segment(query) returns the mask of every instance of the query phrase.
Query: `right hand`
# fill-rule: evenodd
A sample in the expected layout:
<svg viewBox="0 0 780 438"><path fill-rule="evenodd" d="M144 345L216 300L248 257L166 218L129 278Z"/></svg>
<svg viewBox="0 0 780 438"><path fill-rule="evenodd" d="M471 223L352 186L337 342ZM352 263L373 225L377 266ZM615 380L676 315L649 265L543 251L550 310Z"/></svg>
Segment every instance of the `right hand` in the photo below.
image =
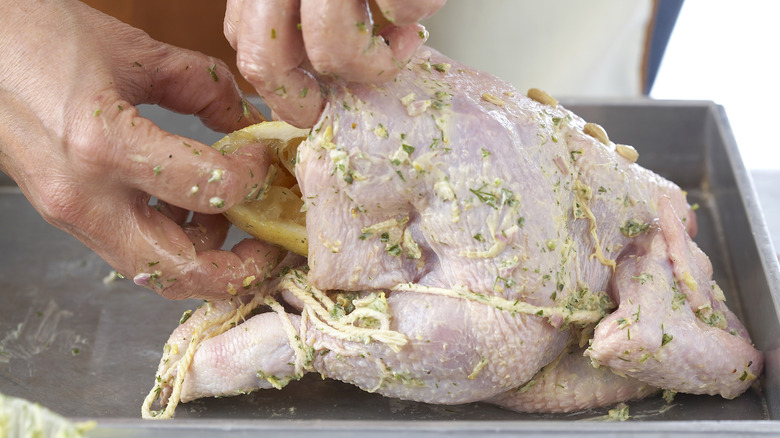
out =
<svg viewBox="0 0 780 438"><path fill-rule="evenodd" d="M237 63L240 72L254 87L280 119L304 129L313 126L321 114L325 102L317 79L318 75L334 75L353 82L383 82L393 79L427 38L425 28L417 22L436 12L447 0L377 0L370 10L369 0L228 0L224 24L225 35L237 53Z"/></svg>

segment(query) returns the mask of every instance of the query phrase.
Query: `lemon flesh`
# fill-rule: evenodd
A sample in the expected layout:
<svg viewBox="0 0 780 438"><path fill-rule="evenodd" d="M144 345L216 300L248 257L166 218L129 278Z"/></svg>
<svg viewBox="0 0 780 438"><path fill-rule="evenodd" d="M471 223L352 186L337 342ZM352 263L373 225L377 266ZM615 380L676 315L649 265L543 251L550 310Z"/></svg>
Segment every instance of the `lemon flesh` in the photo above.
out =
<svg viewBox="0 0 780 438"><path fill-rule="evenodd" d="M308 255L308 245L305 214L302 210L304 205L294 174L294 166L298 146L309 134L308 130L300 129L281 121L270 121L256 124L232 133L215 143L212 147L226 154L234 153L244 146L252 144L261 144L267 146L271 160L266 184L261 190L256 199L232 207L224 213L233 224L257 239L278 245L290 251L304 256Z"/></svg>

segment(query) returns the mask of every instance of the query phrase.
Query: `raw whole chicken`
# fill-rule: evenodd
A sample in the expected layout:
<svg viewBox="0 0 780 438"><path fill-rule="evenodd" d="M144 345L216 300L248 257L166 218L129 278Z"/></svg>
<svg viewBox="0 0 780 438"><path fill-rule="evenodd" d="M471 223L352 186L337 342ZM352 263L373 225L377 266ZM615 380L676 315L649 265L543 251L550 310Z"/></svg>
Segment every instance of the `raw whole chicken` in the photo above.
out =
<svg viewBox="0 0 780 438"><path fill-rule="evenodd" d="M391 397L441 404L483 401L523 412L571 412L644 397L662 390L736 398L762 373L763 355L752 346L748 333L726 304L723 292L713 280L711 262L690 238L696 233L695 216L681 188L636 164L637 152L630 146L613 144L600 126L587 123L543 92L531 89L526 97L502 80L459 64L423 47L396 80L382 85L349 84L333 80L328 86L329 102L319 122L299 148L295 170L307 211L308 258L288 257L256 294L203 305L175 330L166 345L154 389L144 408L145 416L159 415L149 407L154 399L168 406L202 397L231 395L283 385L309 371Z"/></svg>

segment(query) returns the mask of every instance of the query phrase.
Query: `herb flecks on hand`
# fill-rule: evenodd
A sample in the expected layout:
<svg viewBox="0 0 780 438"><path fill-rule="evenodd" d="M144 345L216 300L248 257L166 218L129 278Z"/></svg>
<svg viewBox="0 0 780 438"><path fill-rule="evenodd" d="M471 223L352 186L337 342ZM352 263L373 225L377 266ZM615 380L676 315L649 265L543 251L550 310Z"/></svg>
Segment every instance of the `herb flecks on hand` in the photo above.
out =
<svg viewBox="0 0 780 438"><path fill-rule="evenodd" d="M219 79L216 72L217 66L215 63L212 67L206 69L209 73L211 75L212 79L214 82L218 82L220 80Z"/></svg>

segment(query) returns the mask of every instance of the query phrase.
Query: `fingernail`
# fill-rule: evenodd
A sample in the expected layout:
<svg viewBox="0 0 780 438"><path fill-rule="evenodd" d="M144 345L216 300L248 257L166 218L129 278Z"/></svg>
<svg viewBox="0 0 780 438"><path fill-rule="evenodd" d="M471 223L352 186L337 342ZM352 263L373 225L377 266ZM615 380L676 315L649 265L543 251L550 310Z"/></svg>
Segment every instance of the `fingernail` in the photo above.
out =
<svg viewBox="0 0 780 438"><path fill-rule="evenodd" d="M147 273L140 273L133 278L133 282L137 285L142 286L146 286L151 278L151 274Z"/></svg>

